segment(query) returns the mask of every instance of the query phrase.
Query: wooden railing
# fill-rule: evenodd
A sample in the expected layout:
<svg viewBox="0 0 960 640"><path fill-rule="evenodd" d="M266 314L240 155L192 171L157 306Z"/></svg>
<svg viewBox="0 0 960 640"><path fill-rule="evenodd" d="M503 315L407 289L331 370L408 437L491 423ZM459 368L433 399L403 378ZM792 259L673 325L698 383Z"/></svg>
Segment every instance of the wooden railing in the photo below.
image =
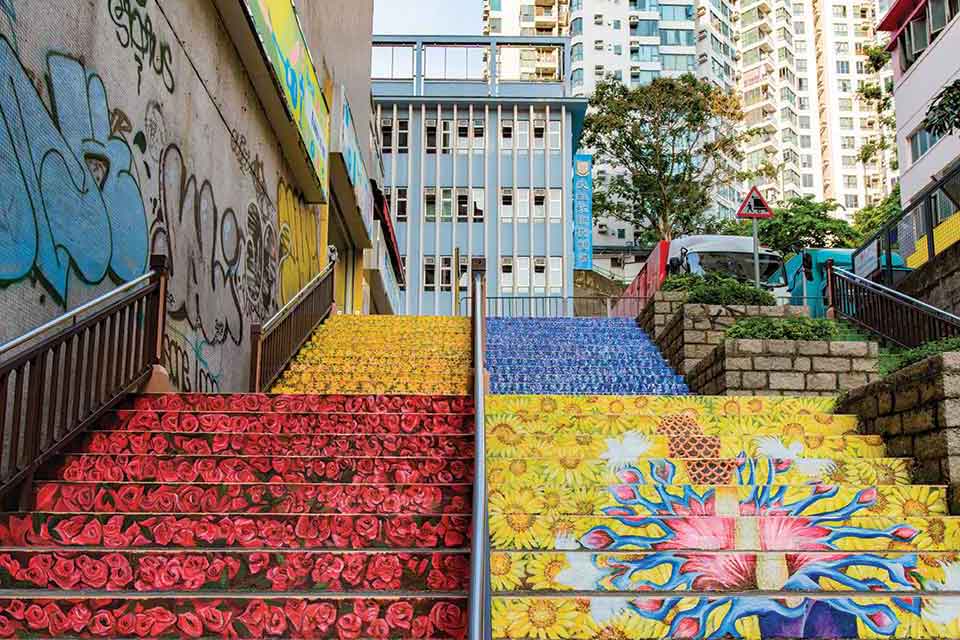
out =
<svg viewBox="0 0 960 640"><path fill-rule="evenodd" d="M830 305L836 315L898 346L909 348L917 347L927 342L960 335L960 317L936 308L897 291L828 264L828 278Z"/></svg>
<svg viewBox="0 0 960 640"><path fill-rule="evenodd" d="M255 392L267 391L318 326L330 315L334 304L334 280L335 262L331 261L323 271L315 277L291 300L263 325L254 324L251 329L251 339L252 345L250 371L250 391Z"/></svg>
<svg viewBox="0 0 960 640"><path fill-rule="evenodd" d="M34 473L50 458L60 453L72 438L84 431L129 393L139 388L150 376L153 365L160 364L167 282L166 256L151 256L150 272L0 347L0 497L13 498L13 490L22 487L19 500L23 508Z"/></svg>

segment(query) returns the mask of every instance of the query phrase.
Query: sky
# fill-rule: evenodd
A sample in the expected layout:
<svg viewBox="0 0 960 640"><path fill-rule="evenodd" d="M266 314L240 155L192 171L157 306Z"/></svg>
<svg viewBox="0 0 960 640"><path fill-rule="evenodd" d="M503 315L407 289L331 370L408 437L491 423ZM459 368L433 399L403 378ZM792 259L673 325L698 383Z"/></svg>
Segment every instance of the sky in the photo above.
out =
<svg viewBox="0 0 960 640"><path fill-rule="evenodd" d="M479 35L482 30L482 0L375 0L374 15L374 34Z"/></svg>

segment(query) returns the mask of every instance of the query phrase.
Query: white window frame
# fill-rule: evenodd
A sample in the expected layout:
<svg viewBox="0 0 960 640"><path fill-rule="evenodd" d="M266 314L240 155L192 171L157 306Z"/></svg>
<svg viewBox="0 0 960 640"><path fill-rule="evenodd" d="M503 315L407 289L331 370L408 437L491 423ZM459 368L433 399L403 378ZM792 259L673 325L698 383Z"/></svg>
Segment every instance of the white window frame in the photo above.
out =
<svg viewBox="0 0 960 640"><path fill-rule="evenodd" d="M562 122L558 120L551 120L548 125L549 130L550 150L560 150L562 142Z"/></svg>
<svg viewBox="0 0 960 640"><path fill-rule="evenodd" d="M530 143L530 122L525 120L517 121L516 140L516 147L519 152L528 151Z"/></svg>
<svg viewBox="0 0 960 640"><path fill-rule="evenodd" d="M423 191L423 214L425 222L437 222L439 204L437 194L437 189L434 187L426 187ZM432 196L433 200L433 212L431 215L427 200Z"/></svg>
<svg viewBox="0 0 960 640"><path fill-rule="evenodd" d="M558 188L556 189L550 189L548 194L550 204L549 211L549 218L550 222L559 222L562 220L563 202L563 190Z"/></svg>
<svg viewBox="0 0 960 640"><path fill-rule="evenodd" d="M449 222L453 220L453 188L440 188L440 207L439 216L441 221L445 222Z"/></svg>
<svg viewBox="0 0 960 640"><path fill-rule="evenodd" d="M440 291L452 291L453 271L452 265L453 261L453 256L441 256L440 260L439 279L439 283Z"/></svg>
<svg viewBox="0 0 960 640"><path fill-rule="evenodd" d="M533 258L533 280L532 284L535 293L542 295L546 293L546 281L548 266L548 262L546 257L539 256Z"/></svg>
<svg viewBox="0 0 960 640"><path fill-rule="evenodd" d="M516 277L516 290L518 294L526 294L530 292L531 278L531 258L528 256L517 256L515 261L516 267L515 273Z"/></svg>
<svg viewBox="0 0 960 640"><path fill-rule="evenodd" d="M535 189L533 192L532 203L531 201L533 219L538 222L542 222L546 220L547 193L545 189ZM541 201L541 204L537 204L538 197Z"/></svg>
<svg viewBox="0 0 960 640"><path fill-rule="evenodd" d="M396 203L395 220L398 222L405 222L408 220L409 210L408 191L407 187L396 187ZM401 203L403 203L402 212L402 216L401 213Z"/></svg>
<svg viewBox="0 0 960 640"><path fill-rule="evenodd" d="M500 288L513 292L515 281L514 266L512 257L502 257L500 261Z"/></svg>
<svg viewBox="0 0 960 640"><path fill-rule="evenodd" d="M530 189L516 189L516 193L515 216L518 222L527 222L530 217Z"/></svg>
<svg viewBox="0 0 960 640"><path fill-rule="evenodd" d="M516 199L516 195L512 188L502 188L498 198L499 212L499 217L502 223L512 223L514 220L514 211ZM510 203L508 204L504 203L504 197L509 197Z"/></svg>
<svg viewBox="0 0 960 640"><path fill-rule="evenodd" d="M482 223L485 219L485 190L482 188L472 188L470 214L471 222L477 222Z"/></svg>
<svg viewBox="0 0 960 640"><path fill-rule="evenodd" d="M505 120L501 122L501 150L513 150L515 139L515 133L512 120ZM507 134L509 131L509 137Z"/></svg>
<svg viewBox="0 0 960 640"><path fill-rule="evenodd" d="M423 261L423 287L424 291L432 292L436 290L437 282L436 259L434 256L424 256ZM433 283L428 282L428 274L433 274Z"/></svg>

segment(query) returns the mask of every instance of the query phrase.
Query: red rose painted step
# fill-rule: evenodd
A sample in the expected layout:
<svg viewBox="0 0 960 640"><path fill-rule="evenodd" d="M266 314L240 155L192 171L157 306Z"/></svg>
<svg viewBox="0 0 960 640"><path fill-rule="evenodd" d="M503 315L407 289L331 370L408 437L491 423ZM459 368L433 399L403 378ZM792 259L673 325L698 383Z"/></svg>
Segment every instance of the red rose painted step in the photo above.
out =
<svg viewBox="0 0 960 640"><path fill-rule="evenodd" d="M11 600L0 600L0 637L80 638L107 637L173 639L211 637L243 640L257 638L413 638L458 639L465 637L466 603L465 598L360 598L288 597L266 598L229 597L195 597L172 599L113 598L101 599L69 599L35 596Z"/></svg>
<svg viewBox="0 0 960 640"><path fill-rule="evenodd" d="M359 433L352 435L283 435L248 433L216 433L184 434L155 431L149 432L101 431L87 436L82 448L85 452L119 454L207 455L211 454L256 456L269 455L279 452L290 452L303 457L371 457L381 456L394 457L473 457L474 444L472 435L458 435L440 436L410 434L400 435L367 435Z"/></svg>
<svg viewBox="0 0 960 640"><path fill-rule="evenodd" d="M474 427L473 415L414 413L277 413L207 413L191 411L128 411L109 413L100 424L103 429L119 431L228 434L241 433L326 435L343 434L410 434L423 435L472 434Z"/></svg>
<svg viewBox="0 0 960 640"><path fill-rule="evenodd" d="M223 456L74 454L67 456L63 465L52 474L56 479L72 481L121 482L188 482L245 483L268 482L303 483L312 482L377 483L432 483L447 484L473 480L473 459L399 457L395 458L369 457L359 458L353 457L331 458L279 456Z"/></svg>
<svg viewBox="0 0 960 640"><path fill-rule="evenodd" d="M61 513L195 513L202 514L225 513L243 514L262 513L315 513L368 514L469 515L472 484L428 485L297 484L171 484L116 484L47 482L36 484L33 507L38 510Z"/></svg>
<svg viewBox="0 0 960 640"><path fill-rule="evenodd" d="M24 550L0 554L0 589L19 589L135 591L143 593L178 591L221 591L226 580L232 591L257 591L281 593L301 591L346 592L351 590L376 592L409 591L447 592L465 590L469 580L469 554L465 552L292 552L231 550L227 551L184 550L168 551L74 551Z"/></svg>
<svg viewBox="0 0 960 640"><path fill-rule="evenodd" d="M319 413L333 412L360 413L417 413L474 415L473 399L465 396L369 395L348 396L336 395L283 394L144 394L130 398L125 407L142 410L193 411L207 411L220 412L229 411L258 413L269 412L296 413L302 412Z"/></svg>

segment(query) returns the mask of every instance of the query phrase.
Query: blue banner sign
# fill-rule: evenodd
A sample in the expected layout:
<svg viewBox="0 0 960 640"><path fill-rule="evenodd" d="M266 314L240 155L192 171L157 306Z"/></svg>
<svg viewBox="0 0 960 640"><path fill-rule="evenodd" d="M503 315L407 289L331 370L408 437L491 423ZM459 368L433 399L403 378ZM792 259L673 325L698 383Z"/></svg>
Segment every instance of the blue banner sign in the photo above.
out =
<svg viewBox="0 0 960 640"><path fill-rule="evenodd" d="M592 270L592 231L593 223L592 200L593 195L592 156L588 155L576 155L574 165L573 203L574 239L574 270Z"/></svg>

